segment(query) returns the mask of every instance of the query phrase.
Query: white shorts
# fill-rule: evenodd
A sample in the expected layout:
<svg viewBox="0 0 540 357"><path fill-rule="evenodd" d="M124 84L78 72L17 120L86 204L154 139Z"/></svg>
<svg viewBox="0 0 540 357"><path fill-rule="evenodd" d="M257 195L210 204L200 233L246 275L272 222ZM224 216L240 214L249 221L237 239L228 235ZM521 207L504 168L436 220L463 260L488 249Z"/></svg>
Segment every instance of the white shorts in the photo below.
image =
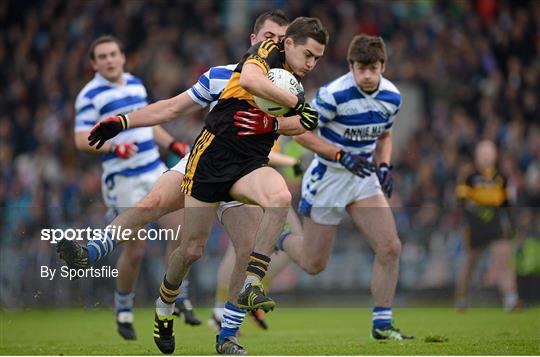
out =
<svg viewBox="0 0 540 357"><path fill-rule="evenodd" d="M110 209L115 211L115 216L127 208L132 207L149 193L155 183L167 168L162 162L156 167L150 171L134 176L126 176L119 174L114 175L113 177L105 181L105 176L102 177L102 193L105 203Z"/></svg>
<svg viewBox="0 0 540 357"><path fill-rule="evenodd" d="M237 201L231 201L229 202L220 202L216 212L217 217L220 223L222 223L222 216L225 211L230 208L240 206L244 203ZM186 168L189 157L189 152L174 166L170 169L178 172L183 175L185 175Z"/></svg>
<svg viewBox="0 0 540 357"><path fill-rule="evenodd" d="M302 182L302 196L299 205L298 213L310 218L317 223L329 225L338 225L346 214L346 207L351 203L377 195L383 195L382 190L376 174L372 173L369 177L361 178L353 174L344 168L326 165L315 158L307 169Z"/></svg>

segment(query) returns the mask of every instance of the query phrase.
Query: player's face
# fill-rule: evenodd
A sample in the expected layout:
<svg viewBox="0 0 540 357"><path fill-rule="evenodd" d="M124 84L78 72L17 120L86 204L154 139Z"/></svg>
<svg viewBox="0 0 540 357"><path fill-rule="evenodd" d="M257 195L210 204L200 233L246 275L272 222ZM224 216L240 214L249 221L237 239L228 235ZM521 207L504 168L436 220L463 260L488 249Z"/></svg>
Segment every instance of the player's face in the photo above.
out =
<svg viewBox="0 0 540 357"><path fill-rule="evenodd" d="M105 42L96 46L94 50L94 60L91 61L93 68L96 71L108 80L112 82L116 82L120 80L124 71L125 57L121 51L117 43L113 42Z"/></svg>
<svg viewBox="0 0 540 357"><path fill-rule="evenodd" d="M293 72L298 76L303 77L313 69L324 53L325 49L325 45L323 45L311 38L308 38L305 43L296 45L291 38L285 38L285 54L287 63Z"/></svg>
<svg viewBox="0 0 540 357"><path fill-rule="evenodd" d="M496 162L497 156L497 150L493 142L485 140L478 143L475 152L475 161L479 169L483 169L490 168L494 167Z"/></svg>
<svg viewBox="0 0 540 357"><path fill-rule="evenodd" d="M277 43L283 40L287 27L288 26L282 26L270 20L266 20L261 27L257 34L252 33L250 37L251 45L268 39L272 39L276 43Z"/></svg>
<svg viewBox="0 0 540 357"><path fill-rule="evenodd" d="M373 92L378 88L379 83L381 75L384 71L385 68L382 62L378 61L378 62L370 64L364 64L357 62L349 65L354 77L357 84L363 91L368 93Z"/></svg>

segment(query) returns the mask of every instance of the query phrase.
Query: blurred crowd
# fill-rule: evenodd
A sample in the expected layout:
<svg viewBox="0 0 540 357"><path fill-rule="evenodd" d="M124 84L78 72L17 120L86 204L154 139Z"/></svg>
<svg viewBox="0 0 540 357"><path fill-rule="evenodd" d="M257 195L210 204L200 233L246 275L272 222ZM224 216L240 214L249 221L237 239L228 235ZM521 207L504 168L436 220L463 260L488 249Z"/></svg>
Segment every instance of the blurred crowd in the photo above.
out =
<svg viewBox="0 0 540 357"><path fill-rule="evenodd" d="M325 56L304 83L308 97L319 87L347 71L346 52L350 38L361 32L385 38L389 57L385 76L395 82L413 85L421 94L423 106L418 125L403 150L394 151L395 196L391 204L401 208L396 214L402 240L421 241L425 247L435 244L430 238L434 229L457 232L459 214L455 213L455 184L464 166L470 162L472 150L479 138L491 138L500 148L500 167L515 192L515 205L525 210L521 224L538 236L540 196L540 1L485 0L467 1L354 1L341 0L313 1L136 1L74 0L22 1L0 1L0 121L0 246L18 246L20 237L30 236L44 226L101 224L100 162L96 156L76 152L73 141L74 101L77 93L93 75L86 52L91 41L102 34L114 34L122 40L127 57L127 70L143 79L152 100L168 98L188 89L209 66L237 62L247 47L253 21L261 11L281 7L291 20L298 16L318 16L328 28L331 38ZM176 120L167 127L175 137L191 143L201 127L202 114ZM37 250L50 248L33 241ZM415 255L404 248L404 259ZM230 20L239 17L250 19L237 23Z"/></svg>

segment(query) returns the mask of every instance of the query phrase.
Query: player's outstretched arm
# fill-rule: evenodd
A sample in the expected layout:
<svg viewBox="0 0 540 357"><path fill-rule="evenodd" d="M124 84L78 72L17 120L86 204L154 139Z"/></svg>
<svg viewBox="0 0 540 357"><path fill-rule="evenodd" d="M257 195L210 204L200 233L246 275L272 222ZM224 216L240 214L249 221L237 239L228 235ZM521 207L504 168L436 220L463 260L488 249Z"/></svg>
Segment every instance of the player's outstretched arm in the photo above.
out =
<svg viewBox="0 0 540 357"><path fill-rule="evenodd" d="M367 159L363 154L348 152L343 150L337 146L327 142L318 136L310 132L309 132L296 137L295 138L299 144L329 160L339 162L342 166L356 175L362 178L369 176L371 173L376 171L374 164Z"/></svg>
<svg viewBox="0 0 540 357"><path fill-rule="evenodd" d="M128 115L120 114L116 116L107 118L95 125L88 137L89 145L92 146L96 145L96 149L101 148L107 140L116 136L120 132L129 128L149 126L153 126L167 122L183 114L187 114L201 108L199 104L193 101L186 91L177 96L166 100L162 100L147 106Z"/></svg>

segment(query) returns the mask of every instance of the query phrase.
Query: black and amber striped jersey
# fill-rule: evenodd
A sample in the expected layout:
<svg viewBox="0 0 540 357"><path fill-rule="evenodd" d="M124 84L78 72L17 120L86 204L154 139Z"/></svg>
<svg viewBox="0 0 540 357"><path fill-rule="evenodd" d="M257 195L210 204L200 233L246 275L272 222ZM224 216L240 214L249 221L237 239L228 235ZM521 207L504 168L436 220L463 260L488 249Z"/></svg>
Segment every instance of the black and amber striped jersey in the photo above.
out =
<svg viewBox="0 0 540 357"><path fill-rule="evenodd" d="M238 111L256 107L252 95L240 86L240 75L244 65L248 63L254 64L260 67L266 75L271 68L282 68L290 70L285 61L285 52L283 47L283 43L276 44L271 40L265 40L254 45L248 50L236 67L221 94L218 102L205 119L206 128L220 141L231 149L246 155L253 155L267 157L278 135L273 133L254 136L237 136L238 129L234 124L234 114Z"/></svg>
<svg viewBox="0 0 540 357"><path fill-rule="evenodd" d="M239 82L240 78L240 74L243 68L244 64L251 63L257 65L263 70L264 74L267 74L271 68L283 68L291 72L292 72L286 63L285 58L285 52L283 46L283 42L276 44L270 39L254 44L243 57L234 70L230 79L223 91L220 97L220 100L224 100L230 98L234 98L247 101L250 105L255 106L252 95L240 86ZM296 77L299 82L300 78Z"/></svg>
<svg viewBox="0 0 540 357"><path fill-rule="evenodd" d="M503 207L508 206L509 201L507 194L507 179L495 169L489 169L481 171L476 170L470 174L457 186L456 191L457 196L462 200L466 220L471 230L478 233L477 235L483 235L487 231L502 231L503 220L506 227L509 223L507 215Z"/></svg>
<svg viewBox="0 0 540 357"><path fill-rule="evenodd" d="M458 198L466 200L479 206L496 207L506 206L508 202L507 191L507 179L495 169L489 169L481 172L476 170L465 178L462 182L458 184L456 191Z"/></svg>

